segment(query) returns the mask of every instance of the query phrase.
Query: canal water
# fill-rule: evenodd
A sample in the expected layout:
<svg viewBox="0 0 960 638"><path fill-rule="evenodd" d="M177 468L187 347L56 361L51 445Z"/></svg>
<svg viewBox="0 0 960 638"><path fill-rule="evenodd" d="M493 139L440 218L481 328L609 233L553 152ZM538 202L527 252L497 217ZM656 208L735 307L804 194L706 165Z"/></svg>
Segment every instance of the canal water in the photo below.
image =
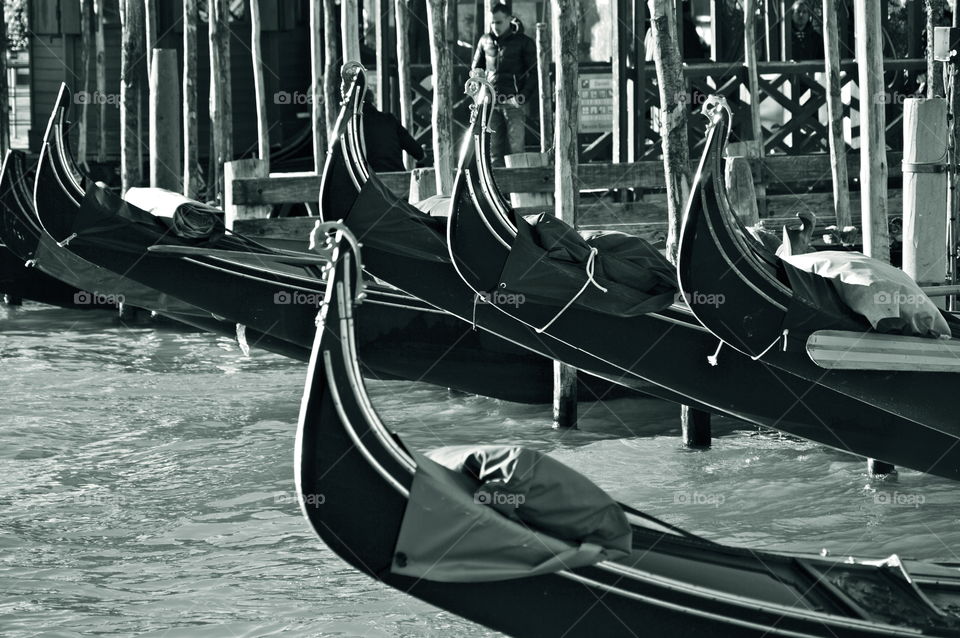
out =
<svg viewBox="0 0 960 638"><path fill-rule="evenodd" d="M489 631L378 584L353 571L321 544L300 514L293 492L292 460L295 428L306 365L257 351L245 357L230 339L154 326L122 327L107 313L76 312L28 304L20 308L0 307L0 633L5 638L85 636L89 635L224 638L271 636L414 636L496 635ZM543 450L592 478L619 499L717 541L756 548L880 556L895 554L960 562L960 499L955 483L905 470L895 482L870 480L864 461L818 446L727 420L717 420L715 446L707 452L682 449L677 434L677 408L651 400L627 399L581 405L582 429L566 433L549 428L549 406L520 406L472 396L452 396L444 389L408 382L368 382L374 406L412 448L426 449L450 444L512 442Z"/></svg>

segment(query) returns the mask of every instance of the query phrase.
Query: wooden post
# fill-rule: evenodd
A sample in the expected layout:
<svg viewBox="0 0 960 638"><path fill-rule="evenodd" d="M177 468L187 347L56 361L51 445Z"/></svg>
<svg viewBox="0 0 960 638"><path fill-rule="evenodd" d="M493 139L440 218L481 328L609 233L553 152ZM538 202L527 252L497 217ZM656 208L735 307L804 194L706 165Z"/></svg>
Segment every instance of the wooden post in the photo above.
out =
<svg viewBox="0 0 960 638"><path fill-rule="evenodd" d="M144 13L145 27L144 31L146 60L146 67L149 71L153 69L152 58L154 48L157 46L157 0L143 0L145 9Z"/></svg>
<svg viewBox="0 0 960 638"><path fill-rule="evenodd" d="M654 56L659 89L660 103L659 118L667 192L668 216L667 257L672 263L676 263L682 211L689 194L689 151L687 133L687 109L684 98L687 91L682 72L681 57L677 45L675 16L672 0L654 0L651 18L654 36ZM684 440L688 446L702 446L704 439L710 440L710 422L709 415L684 406L681 412L681 418Z"/></svg>
<svg viewBox="0 0 960 638"><path fill-rule="evenodd" d="M554 191L555 215L572 227L576 227L579 192L577 185L579 154L578 132L579 126L579 19L580 0L553 0L551 15L553 40L552 45L556 81L555 94L556 112L554 150ZM554 365L554 398L553 405L554 427L577 427L577 396L576 369L555 360Z"/></svg>
<svg viewBox="0 0 960 638"><path fill-rule="evenodd" d="M630 135L632 142L629 158L631 162L640 160L644 150L648 127L648 123L646 99L646 70L644 36L646 29L646 16L647 4L646 0L634 0L633 25L633 36L634 42L632 58L632 71L631 76L632 88L628 95L628 112L635 114L630 119L631 130Z"/></svg>
<svg viewBox="0 0 960 638"><path fill-rule="evenodd" d="M389 89L390 73L389 50L387 46L388 39L389 5L390 0L374 0L376 60L376 79L377 89L376 104L379 111L386 112L390 110L390 93Z"/></svg>
<svg viewBox="0 0 960 638"><path fill-rule="evenodd" d="M149 86L150 92L150 122L149 131L150 153L150 185L173 191L180 191L181 166L179 118L180 102L177 62L177 53L175 49L156 49L151 57L152 63Z"/></svg>
<svg viewBox="0 0 960 638"><path fill-rule="evenodd" d="M428 27L431 37L430 53L433 76L432 130L435 175L438 194L446 196L451 192L453 172L453 135L452 54L447 43L445 5L445 0L428 0L429 9L428 18Z"/></svg>
<svg viewBox="0 0 960 638"><path fill-rule="evenodd" d="M895 476L899 473L896 470L894 465L873 459L868 459L868 475L876 477Z"/></svg>
<svg viewBox="0 0 960 638"><path fill-rule="evenodd" d="M749 156L755 158L762 165L765 154L760 116L760 102L756 47L756 12L757 0L744 0L744 41L745 63L747 71L750 102L751 130L754 150ZM760 216L766 216L766 190L762 178L759 183L754 184L757 201L756 208ZM761 167L761 177L763 172Z"/></svg>
<svg viewBox="0 0 960 638"><path fill-rule="evenodd" d="M7 52L9 48L6 27L5 7L0 7L0 153L6 154L10 147L10 123L9 90L7 78Z"/></svg>
<svg viewBox="0 0 960 638"><path fill-rule="evenodd" d="M613 94L612 162L619 163L628 161L629 133L629 121L631 113L627 109L628 98L627 71L627 60L630 43L630 20L631 0L614 0L609 4L613 12L611 23L611 50L613 57L611 62Z"/></svg>
<svg viewBox="0 0 960 638"><path fill-rule="evenodd" d="M395 0L396 40L399 102L401 124L413 133L412 103L411 102L412 88L410 72L409 27L409 8L406 0ZM408 154L404 154L404 166L409 170L413 167L413 160Z"/></svg>
<svg viewBox="0 0 960 638"><path fill-rule="evenodd" d="M542 153L548 153L553 143L553 123L552 92L550 84L550 50L548 40L548 26L544 23L537 23L535 37L538 65L538 76L540 131L540 147Z"/></svg>
<svg viewBox="0 0 960 638"><path fill-rule="evenodd" d="M257 124L258 153L261 160L267 163L269 173L270 149L270 140L265 82L262 57L260 0L250 0L251 44L251 52L254 84Z"/></svg>
<svg viewBox="0 0 960 638"><path fill-rule="evenodd" d="M548 167L550 157L547 152L525 152L505 155L504 159L506 168ZM537 206L546 207L551 207L555 204L551 193L515 192L511 192L509 196L512 208L531 207Z"/></svg>
<svg viewBox="0 0 960 638"><path fill-rule="evenodd" d="M211 127L213 134L213 169L212 182L214 199L222 205L225 201L223 164L232 159L233 147L232 109L230 96L231 80L230 66L229 17L227 0L208 0L210 72L209 106Z"/></svg>
<svg viewBox="0 0 960 638"><path fill-rule="evenodd" d="M199 18L197 0L183 0L183 115L183 193L186 197L195 198L199 196L198 161L197 76L197 25Z"/></svg>
<svg viewBox="0 0 960 638"><path fill-rule="evenodd" d="M948 133L949 165L950 170L949 175L948 207L950 235L950 262L951 284L960 283L960 276L957 271L960 264L958 253L960 249L960 172L958 168L960 153L960 63L955 55L956 48L951 48L951 62L946 65L950 76ZM952 21L953 28L960 27L960 11L954 11ZM949 300L950 310L957 311L957 297L955 296Z"/></svg>
<svg viewBox="0 0 960 638"><path fill-rule="evenodd" d="M310 0L310 13L309 17L310 31L311 73L311 121L313 152L315 172L319 175L323 171L326 155L328 126L325 112L324 85L324 51L321 40L321 31L323 27L323 0Z"/></svg>
<svg viewBox="0 0 960 638"><path fill-rule="evenodd" d="M857 65L859 73L859 91L861 128L860 168L862 229L864 252L869 256L889 263L890 256L887 220L887 191L888 171L885 138L885 88L883 75L880 71L883 67L880 3L875 0L855 0L856 46Z"/></svg>
<svg viewBox="0 0 960 638"><path fill-rule="evenodd" d="M837 0L823 0L823 28L828 116L830 122L829 135L833 189L834 210L838 227L842 229L852 224L850 205L849 182L846 154L846 145L843 132L843 106L841 98L840 65L840 43L837 16Z"/></svg>
<svg viewBox="0 0 960 638"><path fill-rule="evenodd" d="M253 205L240 205L235 203L236 197L236 180L246 178L262 178L269 177L269 169L266 162L256 159L245 159L226 162L223 167L225 183L224 200L225 224L228 229L233 229L235 221L239 219L259 219L266 218L270 211L271 206Z"/></svg>
<svg viewBox="0 0 960 638"><path fill-rule="evenodd" d="M927 65L927 98L945 96L943 73L943 64L935 59L933 52L933 47L935 28L942 16L943 0L925 0L927 48L925 54Z"/></svg>
<svg viewBox="0 0 960 638"><path fill-rule="evenodd" d="M416 203L437 195L436 187L437 181L433 174L434 172L432 168L414 168L410 173L410 182L408 199L409 203Z"/></svg>
<svg viewBox="0 0 960 638"><path fill-rule="evenodd" d="M91 53L94 53L93 34L93 0L81 0L81 74L80 78L81 86L81 92L85 97L81 104L78 128L77 163L81 166L87 166L89 125L88 114L93 81L91 70ZM0 20L3 24L0 28L5 29L5 21ZM5 149L6 145L0 144ZM7 75L3 73L3 79Z"/></svg>
<svg viewBox="0 0 960 638"><path fill-rule="evenodd" d="M338 114L341 97L338 59L340 55L338 22L335 18L337 9L334 0L323 0L324 32L324 72L323 76L324 84L326 127L328 132L333 130ZM317 170L322 172L322 164Z"/></svg>
<svg viewBox="0 0 960 638"><path fill-rule="evenodd" d="M106 94L105 46L104 23L104 0L95 0L94 8L96 25L95 34L95 58L96 92L101 99L97 100L98 130L97 162L101 164L106 162L106 100L102 99Z"/></svg>
<svg viewBox="0 0 960 638"><path fill-rule="evenodd" d="M342 0L340 4L341 12L341 20L342 58L344 63L351 62L360 62L360 48L359 11L358 0Z"/></svg>
<svg viewBox="0 0 960 638"><path fill-rule="evenodd" d="M947 174L944 170L947 147L947 104L943 98L918 99L909 97L904 103L903 192L903 270L921 285L940 285L944 283L947 269L947 216L945 211L947 199ZM942 304L945 298L937 298L934 303ZM941 172L923 172L937 169Z"/></svg>
<svg viewBox="0 0 960 638"><path fill-rule="evenodd" d="M140 82L139 63L143 60L144 32L144 21L143 6L140 0L120 0L120 13L122 36L120 101L121 135L121 180L123 193L131 187L140 186L142 175L142 167L139 163L139 106Z"/></svg>

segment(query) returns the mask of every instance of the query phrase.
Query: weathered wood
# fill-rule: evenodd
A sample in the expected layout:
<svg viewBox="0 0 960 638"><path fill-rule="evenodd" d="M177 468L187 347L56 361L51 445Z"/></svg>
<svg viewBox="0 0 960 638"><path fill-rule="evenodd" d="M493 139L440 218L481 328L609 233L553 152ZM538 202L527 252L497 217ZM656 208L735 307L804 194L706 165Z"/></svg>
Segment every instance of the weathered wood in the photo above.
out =
<svg viewBox="0 0 960 638"><path fill-rule="evenodd" d="M432 169L421 168L415 169L410 172L408 185L409 189L408 202L415 203L437 195L437 182ZM397 190L396 193L400 194L402 191Z"/></svg>
<svg viewBox="0 0 960 638"><path fill-rule="evenodd" d="M412 87L410 71L409 26L410 15L407 0L395 0L396 45L400 118L402 126L412 131L413 118L412 107ZM413 159L407 154L403 154L405 167L409 169L413 167Z"/></svg>
<svg viewBox="0 0 960 638"><path fill-rule="evenodd" d="M548 40L548 25L544 23L537 23L535 33L535 42L537 54L537 71L539 95L540 137L540 148L543 153L549 152L553 143L553 123L552 92L550 84L550 48Z"/></svg>
<svg viewBox="0 0 960 638"><path fill-rule="evenodd" d="M633 7L633 21L632 28L634 45L632 49L631 63L632 69L630 80L632 84L628 97L628 111L635 115L629 119L631 146L628 156L628 161L634 162L639 160L643 153L649 124L648 120L646 96L646 79L647 67L645 62L646 56L644 37L646 30L646 18L647 4L646 0L634 0Z"/></svg>
<svg viewBox="0 0 960 638"><path fill-rule="evenodd" d="M92 54L95 54L93 39L93 0L81 0L81 52L80 91L85 97L80 106L80 115L78 125L78 139L76 159L79 166L86 166L89 142L89 106L93 85L93 74L91 70ZM6 89L5 55L0 63L4 68L0 82ZM4 32L1 41L6 42L5 26L5 20L0 20L3 24L0 27ZM0 136L4 135L2 131L8 130L8 126L0 124ZM0 140L0 147L5 150L9 145ZM0 96L0 103L7 104L6 97ZM4 113L0 113L0 118L4 117Z"/></svg>
<svg viewBox="0 0 960 638"><path fill-rule="evenodd" d="M254 95L256 108L257 126L258 154L260 159L266 162L269 168L270 154L270 139L267 109L267 101L262 54L260 0L250 0L251 46L250 45L254 82Z"/></svg>
<svg viewBox="0 0 960 638"><path fill-rule="evenodd" d="M139 66L144 57L144 19L143 6L140 0L120 0L122 34L120 106L121 130L121 180L123 193L130 188L141 184L142 176L142 168L139 162L139 149L140 145L138 97L141 89Z"/></svg>
<svg viewBox="0 0 960 638"><path fill-rule="evenodd" d="M150 186L179 191L181 186L180 119L180 99L176 49L156 49L151 57L152 63L149 86L150 90L150 122L149 131L150 153Z"/></svg>
<svg viewBox="0 0 960 638"><path fill-rule="evenodd" d="M927 47L925 53L927 68L927 98L940 97L945 95L943 76L943 64L935 59L933 53L933 46L935 29L942 15L944 0L925 0L926 25L925 23Z"/></svg>
<svg viewBox="0 0 960 638"><path fill-rule="evenodd" d="M270 206L255 206L238 204L235 197L235 189L242 179L249 178L263 178L269 175L268 166L266 162L256 159L232 160L224 164L225 187L224 200L225 224L228 229L234 229L236 220L255 219L263 219L269 216Z"/></svg>
<svg viewBox="0 0 960 638"><path fill-rule="evenodd" d="M840 227L849 226L851 217L848 169L846 158L846 145L843 132L843 104L841 98L840 63L840 43L837 22L837 0L823 0L823 14L824 22L823 31L825 58L825 71L829 128L829 141L834 199L834 212Z"/></svg>
<svg viewBox="0 0 960 638"><path fill-rule="evenodd" d="M510 169L532 167L549 167L549 153L526 152L505 155L505 168ZM509 193L510 201L513 208L538 206L543 207L551 207L555 204L553 197L546 193Z"/></svg>
<svg viewBox="0 0 960 638"><path fill-rule="evenodd" d="M952 162L948 185L948 211L950 227L950 260L949 268L952 284L960 283L960 274L958 274L960 243L960 172L957 159L960 152L960 64L955 63L947 66L951 75L948 97L949 108L948 131L948 152ZM960 27L960 9L953 12L952 24L953 28ZM957 298L952 298L949 303L950 310L957 311Z"/></svg>
<svg viewBox="0 0 960 638"><path fill-rule="evenodd" d="M390 108L390 93L389 89L390 75L390 55L388 45L388 33L390 0L374 0L373 7L375 23L376 79L377 90L376 103L378 110L386 113Z"/></svg>
<svg viewBox="0 0 960 638"><path fill-rule="evenodd" d="M898 473L894 465L886 462L873 459L868 459L868 475L876 477L884 477L890 475L895 475Z"/></svg>
<svg viewBox="0 0 960 638"><path fill-rule="evenodd" d="M97 163L104 163L106 159L106 100L102 99L106 94L105 42L104 27L104 0L94 0L95 24L95 36L94 40L95 52L95 62L96 94L102 97L97 102L98 128Z"/></svg>
<svg viewBox="0 0 960 638"><path fill-rule="evenodd" d="M627 109L628 96L627 69L627 60L631 42L630 15L632 7L631 0L612 0L610 7L613 13L611 17L611 78L613 86L612 105L613 114L612 131L612 160L617 163L629 161L629 121L631 113Z"/></svg>
<svg viewBox="0 0 960 638"><path fill-rule="evenodd" d="M153 66L152 59L153 49L157 47L157 0L143 0L145 9L144 14L145 27L144 34L145 40L146 68L152 70Z"/></svg>
<svg viewBox="0 0 960 638"><path fill-rule="evenodd" d="M668 216L667 257L672 263L676 261L682 212L689 193L690 177L689 166L690 162L687 132L687 107L684 98L686 91L681 59L677 44L675 16L671 0L654 0L652 18L655 46L654 54L660 100L659 120L663 153L664 172L668 195Z"/></svg>
<svg viewBox="0 0 960 638"><path fill-rule="evenodd" d="M452 53L447 43L445 5L445 0L429 0L428 25L430 36L430 54L433 73L432 131L435 174L438 194L449 195L452 187L453 165L453 101L452 80L453 76Z"/></svg>
<svg viewBox="0 0 960 638"><path fill-rule="evenodd" d="M947 217L946 213L947 191L947 172L915 172L908 167L903 176L904 203L903 208L903 270L921 285L944 283L947 271ZM947 104L943 98L918 99L909 98L904 101L904 164L914 163L924 166L946 168Z"/></svg>
<svg viewBox="0 0 960 638"><path fill-rule="evenodd" d="M745 62L747 73L747 81L750 104L751 137L754 147L753 156L762 164L765 153L760 116L759 79L757 71L757 57L756 50L757 46L755 26L756 22L757 0L744 0L744 40ZM765 215L766 197L766 189L763 183L755 184L755 201L759 215Z"/></svg>
<svg viewBox="0 0 960 638"><path fill-rule="evenodd" d="M311 69L311 120L314 169L318 175L322 172L326 156L327 140L327 120L325 112L324 85L324 50L320 32L323 28L323 0L310 0L309 17L310 33Z"/></svg>
<svg viewBox="0 0 960 638"><path fill-rule="evenodd" d="M5 7L0 7L0 153L5 154L10 148L10 129L9 90L7 78L7 67L6 62L9 45L6 30Z"/></svg>
<svg viewBox="0 0 960 638"><path fill-rule="evenodd" d="M901 370L935 372L960 372L960 346L953 340L932 339L923 337L870 333L823 330L814 332L807 339L805 348L812 361L819 367L829 369L868 370Z"/></svg>
<svg viewBox="0 0 960 638"><path fill-rule="evenodd" d="M727 156L725 167L725 179L729 202L733 210L745 225L752 226L758 223L760 216L758 207L756 190L749 162L746 157L738 156Z"/></svg>
<svg viewBox="0 0 960 638"><path fill-rule="evenodd" d="M579 96L579 60L578 45L580 41L579 25L580 15L580 0L553 0L551 8L552 46L556 81L555 86L554 181L554 194L555 216L573 227L577 225L579 144L578 139L580 103ZM563 428L576 427L577 412L576 369L555 360L554 365L554 426Z"/></svg>
<svg viewBox="0 0 960 638"><path fill-rule="evenodd" d="M183 0L183 113L183 194L188 197L195 198L199 196L198 154L199 150L197 108L198 99L197 94L198 60L197 24L199 20L198 0Z"/></svg>
<svg viewBox="0 0 960 638"><path fill-rule="evenodd" d="M208 0L210 67L209 109L213 141L213 158L212 192L214 201L224 203L224 178L223 167L225 163L233 159L233 131L230 92L231 85L230 58L229 16L227 0Z"/></svg>
<svg viewBox="0 0 960 638"><path fill-rule="evenodd" d="M707 448L711 446L712 438L711 414L685 405L681 407L681 421L682 439L685 446L692 448Z"/></svg>
<svg viewBox="0 0 960 638"><path fill-rule="evenodd" d="M886 219L888 170L886 159L885 124L885 87L882 73L876 71L883 68L880 3L873 0L855 0L856 54L858 60L861 133L861 155L860 176L861 188L865 194L863 201L865 205L861 213L863 224L864 251L868 256L888 262L890 258L889 234Z"/></svg>
<svg viewBox="0 0 960 638"><path fill-rule="evenodd" d="M333 0L323 0L324 50L324 105L326 120L326 128L328 133L333 131L338 113L341 100L340 77L338 62L340 57L338 21L336 19L338 7ZM318 165L318 171L322 169L322 165Z"/></svg>
<svg viewBox="0 0 960 638"><path fill-rule="evenodd" d="M351 62L360 62L360 40L359 5L358 0L341 0L340 4L342 55L342 59L344 63Z"/></svg>

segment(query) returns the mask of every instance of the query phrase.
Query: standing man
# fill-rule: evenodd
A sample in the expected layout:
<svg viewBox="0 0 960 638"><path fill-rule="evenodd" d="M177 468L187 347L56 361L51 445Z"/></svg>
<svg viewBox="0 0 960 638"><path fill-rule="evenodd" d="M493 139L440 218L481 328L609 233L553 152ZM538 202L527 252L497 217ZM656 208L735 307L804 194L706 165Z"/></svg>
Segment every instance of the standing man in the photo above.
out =
<svg viewBox="0 0 960 638"><path fill-rule="evenodd" d="M491 153L494 164L502 167L504 154L525 152L525 121L529 105L534 101L537 88L536 78L530 76L537 66L536 47L532 39L524 34L520 20L511 20L510 11L505 3L498 1L491 6L491 30L480 37L472 64L474 68L484 69L497 94L491 121L492 134L491 143Z"/></svg>

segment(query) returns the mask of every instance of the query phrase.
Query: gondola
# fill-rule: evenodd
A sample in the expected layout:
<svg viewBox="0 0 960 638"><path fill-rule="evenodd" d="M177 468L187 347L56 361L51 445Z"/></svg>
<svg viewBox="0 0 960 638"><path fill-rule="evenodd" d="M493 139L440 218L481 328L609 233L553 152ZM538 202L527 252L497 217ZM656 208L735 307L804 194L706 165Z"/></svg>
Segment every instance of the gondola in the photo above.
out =
<svg viewBox="0 0 960 638"><path fill-rule="evenodd" d="M532 526L527 517L507 518L478 497L484 487L475 477L449 469L412 450L381 422L368 397L357 365L355 330L364 317L353 315L360 298L357 288L360 253L344 231L340 231L318 324L298 424L294 457L296 489L303 514L321 540L352 567L390 587L497 631L514 636L669 636L696 638L740 636L829 637L956 636L960 630L960 565L903 560L896 556L874 561L769 552L724 546L696 536L602 496L622 534L615 547L595 552L596 544L582 540L584 532L562 532L559 525ZM587 480L561 467L556 488ZM417 534L425 530L439 530L434 539Z"/></svg>
<svg viewBox="0 0 960 638"><path fill-rule="evenodd" d="M34 202L44 228L65 248L77 256L221 317L276 339L305 354L309 353L317 301L323 296L322 259L315 255L292 255L222 231L219 236L190 239L176 236L167 220L158 219L91 183L81 198L79 184L70 180L76 175L63 133L68 96L65 87L50 120L60 124L49 128L38 168ZM373 378L418 380L467 392L522 403L548 403L552 394L552 363L491 335L480 332L419 300L382 286L370 286L369 318L361 339L362 360L367 373ZM625 390L611 383L586 377L581 385L583 399L623 397Z"/></svg>
<svg viewBox="0 0 960 638"><path fill-rule="evenodd" d="M882 334L873 331L864 317L848 309L829 280L801 271L773 255L754 242L730 208L723 182L722 153L730 125L730 114L721 99L710 98L704 109L712 124L686 209L679 247L678 271L680 284L698 320L725 345L718 358L737 352L756 358L780 370L820 384L864 402L917 421L928 429L960 437L960 421L950 398L959 386L960 338L946 340ZM836 343L838 358L817 365L809 353L819 341ZM910 449L923 445L904 431L898 444ZM960 320L943 313L955 336L960 334ZM925 371L924 364L938 360L948 365ZM725 300L719 304L696 303L707 296ZM931 462L950 448L934 447ZM894 433L881 430L875 435L890 436ZM874 424L865 419L864 426L872 429Z"/></svg>
<svg viewBox="0 0 960 638"><path fill-rule="evenodd" d="M340 115L321 186L321 215L328 221L342 220L364 242L366 269L373 275L477 325L545 355L624 384L643 384L648 394L778 429L847 452L954 478L960 478L960 448L957 437L859 401L817 383L801 379L735 352L724 352L717 366L710 365L718 343L688 310L677 304L658 312L623 318L567 303L587 279L581 265L567 298L550 302L529 298L523 303L483 303L483 299L517 292L498 285L511 247L491 230L504 225L484 217L493 212L475 204L471 195L480 189L475 149L490 101L480 101L461 153L446 238L443 220L427 218L390 192L364 162L362 130L357 121L364 80L362 69L344 71L355 74ZM547 274L555 280L569 275L555 270Z"/></svg>

